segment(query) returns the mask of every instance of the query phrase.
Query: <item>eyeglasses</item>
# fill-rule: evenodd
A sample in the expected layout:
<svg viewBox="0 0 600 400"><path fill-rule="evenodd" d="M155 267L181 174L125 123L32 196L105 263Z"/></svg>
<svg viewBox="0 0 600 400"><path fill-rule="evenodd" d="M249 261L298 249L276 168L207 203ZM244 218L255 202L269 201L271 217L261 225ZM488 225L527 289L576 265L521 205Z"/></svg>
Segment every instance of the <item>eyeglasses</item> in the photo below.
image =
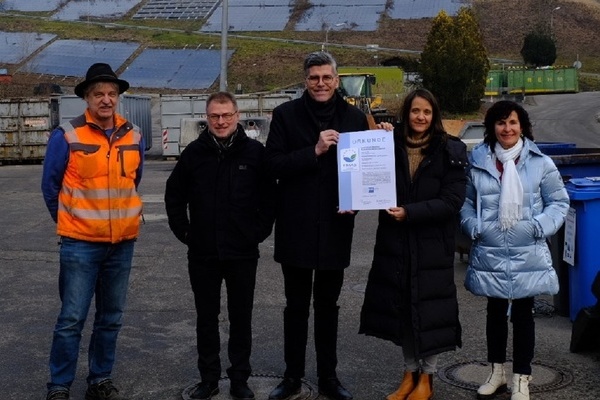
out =
<svg viewBox="0 0 600 400"><path fill-rule="evenodd" d="M221 118L226 122L231 122L236 114L237 114L237 111L232 113L216 114L208 114L207 116L210 121L214 123L218 122Z"/></svg>
<svg viewBox="0 0 600 400"><path fill-rule="evenodd" d="M331 75L317 76L319 75L310 75L306 77L306 80L312 85L317 85L321 80L324 84L328 85L331 84L334 80L335 76Z"/></svg>

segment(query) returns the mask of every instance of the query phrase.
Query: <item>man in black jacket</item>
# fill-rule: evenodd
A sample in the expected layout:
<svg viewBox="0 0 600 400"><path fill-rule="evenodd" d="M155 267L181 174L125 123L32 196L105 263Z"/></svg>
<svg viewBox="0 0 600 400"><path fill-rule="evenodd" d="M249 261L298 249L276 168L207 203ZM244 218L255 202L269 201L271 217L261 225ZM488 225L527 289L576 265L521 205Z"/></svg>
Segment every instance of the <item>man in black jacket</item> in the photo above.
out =
<svg viewBox="0 0 600 400"><path fill-rule="evenodd" d="M165 196L165 204L170 228L178 239L188 246L188 269L196 306L198 365L201 381L191 395L192 399L209 399L219 392L218 381L221 376L219 323L221 283L226 280L230 334L227 351L232 365L226 370L231 383L230 392L234 399L245 400L254 399L254 394L246 383L251 372L250 359L252 339L251 323L257 264L259 256L258 244L271 234L273 219L274 180L264 172L264 146L258 141L248 138L240 124L236 99L231 93L217 92L208 97L206 109L208 126L195 140L186 147L167 181Z"/></svg>
<svg viewBox="0 0 600 400"><path fill-rule="evenodd" d="M354 221L354 212L339 210L336 146L340 133L368 130L367 116L357 108L349 105L338 93L339 79L335 60L329 53L317 52L308 55L304 62L306 90L301 98L283 104L275 108L266 145L268 169L278 181L278 203L275 230L275 260L281 264L284 278L286 305L284 312L284 355L286 366L283 381L270 393L269 400L284 400L300 392L302 379L305 374L305 358L311 297L313 297L315 343L320 393L336 400L349 400L353 397L341 384L336 376L337 358L338 299L343 284L344 270L349 265Z"/></svg>

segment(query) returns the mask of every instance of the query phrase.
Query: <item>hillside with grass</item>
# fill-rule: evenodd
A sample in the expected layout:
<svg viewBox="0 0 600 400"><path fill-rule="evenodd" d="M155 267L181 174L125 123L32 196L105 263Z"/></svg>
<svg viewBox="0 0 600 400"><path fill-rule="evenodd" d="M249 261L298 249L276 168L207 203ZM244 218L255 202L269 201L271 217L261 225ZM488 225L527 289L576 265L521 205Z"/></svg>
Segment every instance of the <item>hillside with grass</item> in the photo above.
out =
<svg viewBox="0 0 600 400"><path fill-rule="evenodd" d="M488 55L493 60L521 60L520 51L524 36L534 27L549 29L552 19L552 33L556 40L558 57L556 65L571 65L577 59L583 63L580 85L582 90L600 89L600 39L600 0L472 0L472 6L479 19ZM294 18L301 18L303 10L311 5L307 0L295 0L296 10L286 29L280 32L229 33L228 47L235 51L228 67L228 87L233 91L239 83L245 92L269 91L289 86L302 81L301 61L308 52L320 50L325 37L325 32L297 32L293 30ZM65 22L49 20L44 13L0 13L0 25L3 31L54 33L61 39L75 39L129 41L141 43L143 48L220 48L220 34L198 33L203 21L133 20L129 18L137 10L135 9L119 21L95 21ZM431 24L431 19L408 20L393 20L382 15L379 29L374 32L354 32L350 30L333 30L328 33L328 49L337 59L340 65L355 66L376 65L394 60L409 66L418 61L418 53L424 46ZM41 82L54 81L69 90L78 80L44 76L24 75L17 72L19 65L2 66L14 75L12 85L0 85L0 97L24 96L32 94L32 85ZM381 50L372 53L366 50L367 44L377 44ZM133 89L143 93L149 90ZM218 88L217 81L211 90ZM171 92L167 89L160 92Z"/></svg>

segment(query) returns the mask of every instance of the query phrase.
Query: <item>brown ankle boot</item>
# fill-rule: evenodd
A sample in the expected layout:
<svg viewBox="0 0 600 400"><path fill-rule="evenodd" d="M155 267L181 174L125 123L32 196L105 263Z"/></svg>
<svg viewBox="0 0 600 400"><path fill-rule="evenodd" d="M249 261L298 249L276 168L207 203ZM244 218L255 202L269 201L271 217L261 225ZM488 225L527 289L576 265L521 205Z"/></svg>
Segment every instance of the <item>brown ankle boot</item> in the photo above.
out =
<svg viewBox="0 0 600 400"><path fill-rule="evenodd" d="M406 371L403 378L402 382L397 390L386 397L386 400L406 400L408 396L413 390L416 386L417 381L418 377L418 373L416 372Z"/></svg>
<svg viewBox="0 0 600 400"><path fill-rule="evenodd" d="M419 376L417 385L407 398L407 400L431 400L433 397L433 378L432 374L423 374L422 372Z"/></svg>

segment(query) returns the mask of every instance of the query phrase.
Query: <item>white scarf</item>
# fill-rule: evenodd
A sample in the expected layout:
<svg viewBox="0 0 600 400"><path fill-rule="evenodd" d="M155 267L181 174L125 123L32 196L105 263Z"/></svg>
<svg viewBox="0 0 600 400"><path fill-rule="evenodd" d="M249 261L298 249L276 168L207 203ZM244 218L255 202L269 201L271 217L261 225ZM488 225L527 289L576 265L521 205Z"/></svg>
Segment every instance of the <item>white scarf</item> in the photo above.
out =
<svg viewBox="0 0 600 400"><path fill-rule="evenodd" d="M519 140L511 149L503 149L499 142L495 146L495 153L498 159L503 165L503 173L501 183L501 189L499 207L499 222L502 230L506 231L516 224L522 218L523 188L514 161L520 154L523 147L523 140Z"/></svg>

